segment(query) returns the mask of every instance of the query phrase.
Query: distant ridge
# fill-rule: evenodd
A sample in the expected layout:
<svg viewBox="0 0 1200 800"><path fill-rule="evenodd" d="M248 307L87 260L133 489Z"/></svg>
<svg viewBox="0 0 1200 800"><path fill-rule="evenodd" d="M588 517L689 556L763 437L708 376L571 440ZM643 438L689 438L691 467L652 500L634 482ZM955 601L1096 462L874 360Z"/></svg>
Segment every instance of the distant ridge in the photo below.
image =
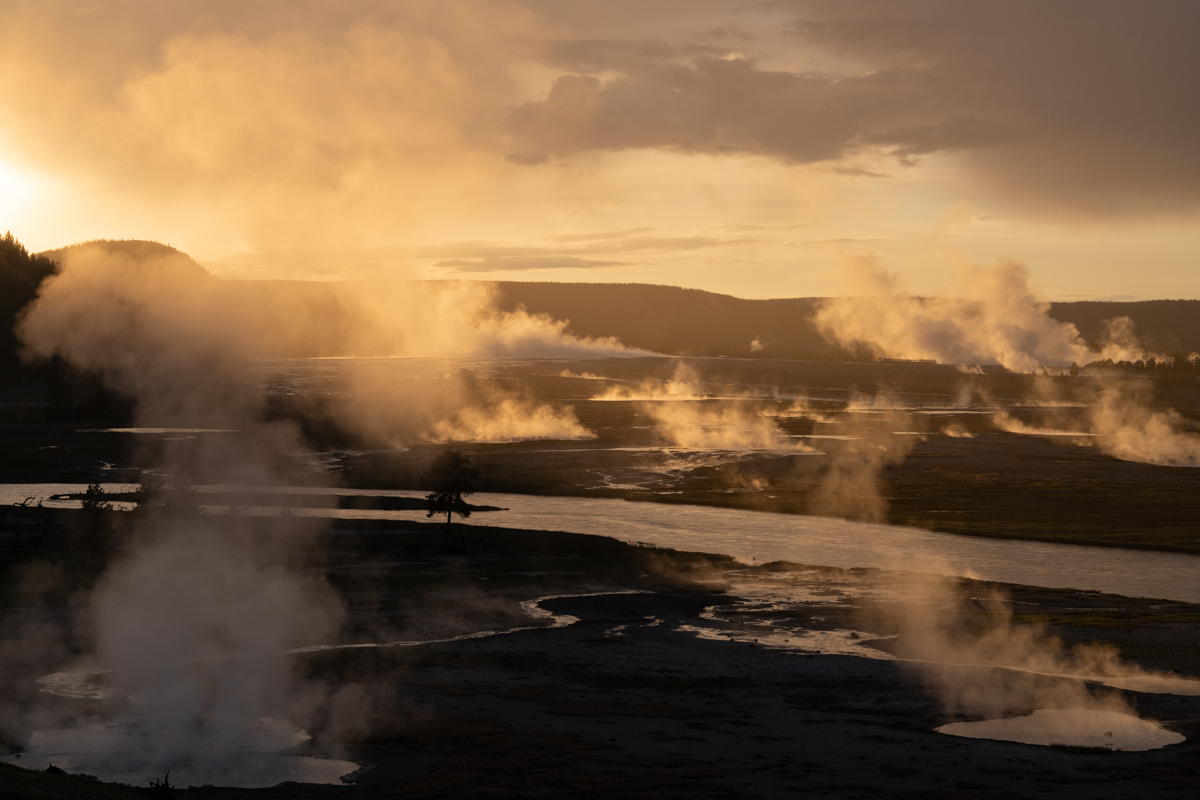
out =
<svg viewBox="0 0 1200 800"><path fill-rule="evenodd" d="M749 300L700 290L656 285L529 282L498 282L498 303L504 311L522 306L530 312L570 320L569 333L592 337L616 336L626 345L674 355L815 359L874 359L867 351L852 352L828 343L814 328L811 317L824 298ZM1200 300L1156 300L1129 302L1051 302L1049 315L1056 320L1074 323L1090 345L1099 344L1105 320L1126 315L1134 321L1136 333L1146 348L1169 354L1200 352ZM757 340L759 349L750 346Z"/></svg>
<svg viewBox="0 0 1200 800"><path fill-rule="evenodd" d="M499 282L498 305L507 312L523 305L529 312L570 320L569 331L579 336L592 337L617 336L625 345L673 355L826 359L852 357L856 355L827 342L813 327L810 319L823 298L747 300L696 289L632 283L606 284L529 282ZM760 350L751 348L757 340Z"/></svg>
<svg viewBox="0 0 1200 800"><path fill-rule="evenodd" d="M816 330L811 319L825 298L810 297L751 300L696 289L635 283L495 282L497 307L503 311L524 310L569 322L567 332L587 338L615 337L628 346L669 355L690 356L830 360L875 360L869 350L849 350L827 342ZM217 279L186 254L164 243L144 240L93 240L30 255L10 234L0 252L0 322L0 367L16 365L12 326L19 309L31 300L38 284L71 253L90 247L125 256L143 267L177 270L181 277L217 281L233 304L282 308L294 303L322 314L350 314L335 297L335 283L300 281L246 281ZM1200 352L1200 300L1154 300L1130 302L1085 301L1050 303L1050 316L1060 321L1074 323L1091 345L1099 344L1106 320L1125 315L1133 319L1138 337L1150 350L1173 355ZM341 356L335 338L316 337L295 352L262 352L261 357Z"/></svg>

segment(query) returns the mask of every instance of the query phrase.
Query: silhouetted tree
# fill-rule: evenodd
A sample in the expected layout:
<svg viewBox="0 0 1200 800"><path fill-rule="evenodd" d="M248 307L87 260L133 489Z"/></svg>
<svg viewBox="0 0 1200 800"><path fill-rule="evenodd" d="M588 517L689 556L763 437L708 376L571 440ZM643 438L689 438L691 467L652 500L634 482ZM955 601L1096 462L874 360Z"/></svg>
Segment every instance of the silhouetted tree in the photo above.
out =
<svg viewBox="0 0 1200 800"><path fill-rule="evenodd" d="M107 494L103 488L99 483L93 483L88 485L87 489L82 500L82 508L86 511L113 511L113 505L106 501Z"/></svg>
<svg viewBox="0 0 1200 800"><path fill-rule="evenodd" d="M472 468L468 454L452 449L445 449L436 456L428 474L428 481L433 490L426 498L430 505L427 518L443 513L447 515L447 526L449 530L453 513L464 519L470 516L471 510L464 498L473 493L474 482L479 476L478 470Z"/></svg>
<svg viewBox="0 0 1200 800"><path fill-rule="evenodd" d="M0 372L18 368L17 343L13 328L21 310L33 300L42 281L57 270L56 264L46 257L29 254L31 253L9 232L0 237Z"/></svg>

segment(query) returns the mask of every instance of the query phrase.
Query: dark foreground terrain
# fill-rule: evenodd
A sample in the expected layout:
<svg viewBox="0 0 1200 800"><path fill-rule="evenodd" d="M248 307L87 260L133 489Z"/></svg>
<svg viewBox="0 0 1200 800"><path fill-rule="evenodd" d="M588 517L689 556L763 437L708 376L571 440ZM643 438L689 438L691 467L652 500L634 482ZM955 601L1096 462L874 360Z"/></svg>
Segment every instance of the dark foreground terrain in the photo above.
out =
<svg viewBox="0 0 1200 800"><path fill-rule="evenodd" d="M574 624L439 644L320 652L296 657L296 671L321 692L351 686L367 701L351 719L318 716L308 721L311 754L349 758L363 765L346 786L283 785L263 790L176 787L177 798L257 797L742 798L805 796L839 798L1192 798L1200 788L1200 698L1125 693L1143 714L1189 736L1184 743L1148 753L1094 752L955 738L934 732L934 727L959 718L945 711L919 675L897 661L766 648L752 640L769 620L758 614L737 614L739 587L788 573L825 596L782 611L790 630L872 629L856 593L880 574L777 564L748 568L725 557L640 548L600 537L525 531L405 523L341 522L331 529L297 529L310 568L323 571L348 607L344 642L432 638L532 624L518 602L538 597L635 590L640 593L561 597L541 601L541 609L578 618ZM39 693L33 678L66 664L87 639L86 622L66 623L107 560L131 542L133 514L114 514L99 520L67 512L55 515L43 533L25 531L3 537L4 646L10 655L30 618L64 620L64 643L55 663L24 663L18 680L6 689L5 745L18 752L29 731L13 724L40 703L87 722L121 712L116 701L68 700ZM1111 641L1145 666L1200 676L1200 606L1015 586L1007 587L1024 623L1041 623L1067 641ZM168 794L0 765L0 798L137 798ZM256 536L276 535L278 522L257 522ZM976 595L985 586L964 580L959 590ZM682 626L702 627L718 635L702 639ZM1040 684L1058 679L1028 677L1030 698Z"/></svg>

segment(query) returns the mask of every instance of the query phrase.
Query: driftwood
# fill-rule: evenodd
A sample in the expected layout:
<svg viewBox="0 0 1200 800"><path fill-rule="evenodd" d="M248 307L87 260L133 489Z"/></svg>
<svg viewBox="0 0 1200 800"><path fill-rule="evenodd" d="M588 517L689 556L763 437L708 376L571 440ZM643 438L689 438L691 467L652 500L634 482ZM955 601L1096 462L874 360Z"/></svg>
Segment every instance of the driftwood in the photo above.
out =
<svg viewBox="0 0 1200 800"><path fill-rule="evenodd" d="M164 778L161 782L157 780L149 780L149 787L154 794L168 797L173 797L173 788L169 783L169 768Z"/></svg>

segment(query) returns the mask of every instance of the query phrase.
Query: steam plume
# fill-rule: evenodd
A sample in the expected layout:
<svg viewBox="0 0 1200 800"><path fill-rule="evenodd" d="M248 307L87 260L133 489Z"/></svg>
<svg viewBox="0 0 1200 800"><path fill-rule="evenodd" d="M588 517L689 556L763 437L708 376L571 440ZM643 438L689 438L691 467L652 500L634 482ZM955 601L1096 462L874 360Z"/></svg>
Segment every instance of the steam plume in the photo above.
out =
<svg viewBox="0 0 1200 800"><path fill-rule="evenodd" d="M904 292L900 277L885 270L878 259L868 258L851 261L850 272L855 291L863 296L828 299L813 317L817 327L826 338L846 347L864 346L880 357L936 360L948 364L998 364L1016 372L1034 372L1040 367L1088 362L1101 359L1135 360L1146 356L1131 337L1132 323L1126 320L1111 324L1108 336L1100 351L1092 351L1073 324L1054 321L1048 314L1048 305L1038 301L1029 285L1029 270L1021 263L1005 261L988 266L969 266L960 271L956 298L919 298Z"/></svg>
<svg viewBox="0 0 1200 800"><path fill-rule="evenodd" d="M755 407L739 401L728 403L659 403L645 402L638 405L639 412L649 417L654 421L658 435L676 447L721 450L757 450L781 453L811 453L816 451L802 443L791 439L771 418L760 413Z"/></svg>
<svg viewBox="0 0 1200 800"><path fill-rule="evenodd" d="M1073 424L1076 429L1030 424L1003 412L996 414L992 422L1003 431L1028 435L1064 437L1080 445L1098 447L1104 452L1121 460L1158 465L1184 467L1200 467L1200 434L1196 430L1199 425L1173 409L1154 410L1150 389L1146 384L1103 375L1094 375L1078 390L1080 399L1086 403L1086 413ZM1060 402L1061 407L1074 405Z"/></svg>
<svg viewBox="0 0 1200 800"><path fill-rule="evenodd" d="M1003 591L943 577L908 573L900 590L905 600L873 609L876 619L900 633L894 652L920 673L949 712L991 718L1025 714L1039 708L1072 708L1134 713L1128 701L1117 691L1090 692L1085 681L1102 682L1113 687L1152 685L1181 693L1195 693L1197 686L1169 675L1150 672L1121 659L1115 647L1091 644L1068 647L1037 625L1014 622L1010 598Z"/></svg>
<svg viewBox="0 0 1200 800"><path fill-rule="evenodd" d="M434 426L431 440L437 442L507 442L538 439L575 440L595 438L595 434L580 424L571 408L556 409L550 405L533 403L512 398L503 398L497 402L484 406L469 406L459 410L453 420L440 420Z"/></svg>
<svg viewBox="0 0 1200 800"><path fill-rule="evenodd" d="M914 436L898 435L894 432L912 430L913 415L900 409L895 396L888 392L882 392L872 397L852 397L847 409L880 409L876 414L843 414L844 424L837 426L843 438L830 445L830 460L810 501L810 513L874 522L885 522L888 503L883 491L882 471L889 465L902 462L912 449Z"/></svg>
<svg viewBox="0 0 1200 800"><path fill-rule="evenodd" d="M1174 410L1155 411L1149 408L1144 388L1132 388L1118 384L1109 384L1102 389L1098 400L1091 410L1092 429L1102 450L1122 460L1162 465L1188 467L1200 467L1200 435L1195 431L1197 425Z"/></svg>

